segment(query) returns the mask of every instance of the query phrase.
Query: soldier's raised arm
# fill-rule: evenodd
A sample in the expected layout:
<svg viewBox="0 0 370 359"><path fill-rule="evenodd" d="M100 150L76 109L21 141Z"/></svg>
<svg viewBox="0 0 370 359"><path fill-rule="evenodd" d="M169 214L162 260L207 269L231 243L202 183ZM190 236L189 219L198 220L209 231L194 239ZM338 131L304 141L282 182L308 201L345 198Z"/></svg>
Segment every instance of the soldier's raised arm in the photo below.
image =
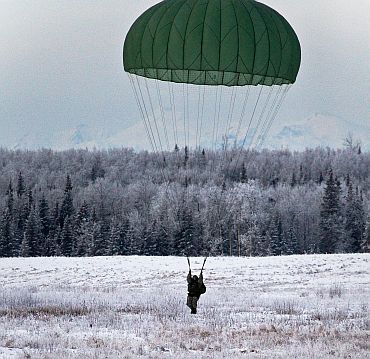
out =
<svg viewBox="0 0 370 359"><path fill-rule="evenodd" d="M203 273L201 272L198 280L199 284L203 284Z"/></svg>
<svg viewBox="0 0 370 359"><path fill-rule="evenodd" d="M187 276L187 282L190 283L191 283L191 278L192 278L191 274L191 270L189 270L189 272Z"/></svg>

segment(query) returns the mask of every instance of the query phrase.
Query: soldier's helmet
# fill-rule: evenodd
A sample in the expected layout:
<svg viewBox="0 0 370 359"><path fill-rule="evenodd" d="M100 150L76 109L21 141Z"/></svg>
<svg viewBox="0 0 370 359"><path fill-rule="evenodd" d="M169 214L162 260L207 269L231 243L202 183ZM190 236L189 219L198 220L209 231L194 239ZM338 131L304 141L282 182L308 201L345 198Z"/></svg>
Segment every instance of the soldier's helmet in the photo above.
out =
<svg viewBox="0 0 370 359"><path fill-rule="evenodd" d="M198 281L198 276L196 275L194 275L192 279L195 281Z"/></svg>

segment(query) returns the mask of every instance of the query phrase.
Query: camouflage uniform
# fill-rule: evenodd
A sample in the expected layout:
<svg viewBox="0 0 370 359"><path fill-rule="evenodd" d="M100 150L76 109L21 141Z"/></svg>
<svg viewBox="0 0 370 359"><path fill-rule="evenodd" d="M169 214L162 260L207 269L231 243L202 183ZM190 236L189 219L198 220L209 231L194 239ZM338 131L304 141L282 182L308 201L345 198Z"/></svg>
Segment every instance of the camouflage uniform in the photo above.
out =
<svg viewBox="0 0 370 359"><path fill-rule="evenodd" d="M201 294L200 292L200 288L203 283L203 277L202 272L200 275L197 281L194 281L190 270L187 277L188 286L188 290L187 305L191 310L191 314L196 314L198 300L199 300Z"/></svg>

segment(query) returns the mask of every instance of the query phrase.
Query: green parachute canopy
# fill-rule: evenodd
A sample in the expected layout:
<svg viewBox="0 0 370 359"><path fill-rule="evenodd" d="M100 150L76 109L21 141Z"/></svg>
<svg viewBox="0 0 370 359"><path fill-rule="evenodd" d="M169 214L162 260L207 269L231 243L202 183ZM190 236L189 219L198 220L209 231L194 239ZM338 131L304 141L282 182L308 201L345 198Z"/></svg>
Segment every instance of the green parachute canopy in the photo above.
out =
<svg viewBox="0 0 370 359"><path fill-rule="evenodd" d="M201 85L220 85L233 86L256 85L276 85L293 84L296 80L301 60L301 47L296 34L284 17L266 5L253 0L165 0L149 9L138 18L129 31L124 44L124 68L127 72L148 78L174 82Z"/></svg>

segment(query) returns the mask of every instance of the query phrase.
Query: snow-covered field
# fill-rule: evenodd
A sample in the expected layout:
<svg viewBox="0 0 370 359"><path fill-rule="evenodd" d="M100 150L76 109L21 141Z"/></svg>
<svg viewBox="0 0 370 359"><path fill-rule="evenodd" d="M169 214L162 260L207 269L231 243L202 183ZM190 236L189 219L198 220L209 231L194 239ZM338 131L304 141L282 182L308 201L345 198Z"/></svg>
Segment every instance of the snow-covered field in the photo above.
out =
<svg viewBox="0 0 370 359"><path fill-rule="evenodd" d="M167 358L303 358L307 359L326 358L370 358L370 329L369 322L370 286L370 255L366 254L347 255L324 255L263 258L209 258L205 269L206 294L200 298L198 315L192 317L185 305L187 264L186 258L164 257L33 258L0 259L0 358L48 358L53 359L76 358ZM203 258L192 258L193 268L200 269Z"/></svg>

